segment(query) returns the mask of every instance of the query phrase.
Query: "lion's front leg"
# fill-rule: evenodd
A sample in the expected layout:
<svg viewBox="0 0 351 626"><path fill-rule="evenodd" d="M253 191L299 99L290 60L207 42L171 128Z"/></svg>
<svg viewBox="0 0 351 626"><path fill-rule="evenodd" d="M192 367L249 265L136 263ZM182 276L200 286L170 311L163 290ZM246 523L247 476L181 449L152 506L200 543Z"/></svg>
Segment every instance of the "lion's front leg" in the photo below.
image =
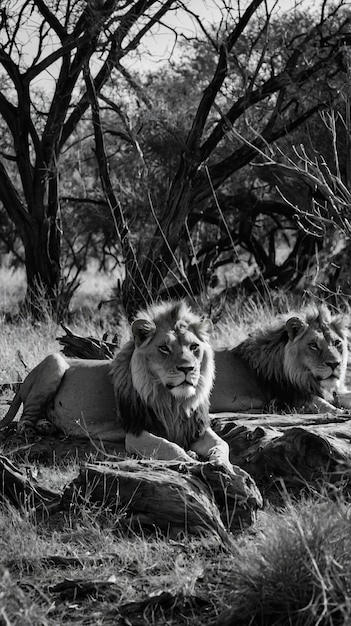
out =
<svg viewBox="0 0 351 626"><path fill-rule="evenodd" d="M335 399L337 403L337 405L341 410L346 409L351 409L351 391L347 390L343 391L345 392L336 395Z"/></svg>
<svg viewBox="0 0 351 626"><path fill-rule="evenodd" d="M338 408L341 407L342 403L340 399L343 396L338 394L335 399L335 404L333 404L327 400L318 396L314 396L310 402L302 407L302 411L305 413L329 413L335 415L342 415L345 411L344 409L349 407L343 404L344 408ZM351 399L351 393L350 396Z"/></svg>
<svg viewBox="0 0 351 626"><path fill-rule="evenodd" d="M229 459L229 447L227 443L212 430L212 428L208 427L203 435L191 445L191 449L200 456L207 459L211 462L217 465L222 465L227 467L231 470L232 466Z"/></svg>
<svg viewBox="0 0 351 626"><path fill-rule="evenodd" d="M144 458L155 458L161 460L170 460L195 461L181 446L166 439L152 434L144 429L141 434L137 436L130 433L126 433L125 443L125 447L128 454L134 454Z"/></svg>

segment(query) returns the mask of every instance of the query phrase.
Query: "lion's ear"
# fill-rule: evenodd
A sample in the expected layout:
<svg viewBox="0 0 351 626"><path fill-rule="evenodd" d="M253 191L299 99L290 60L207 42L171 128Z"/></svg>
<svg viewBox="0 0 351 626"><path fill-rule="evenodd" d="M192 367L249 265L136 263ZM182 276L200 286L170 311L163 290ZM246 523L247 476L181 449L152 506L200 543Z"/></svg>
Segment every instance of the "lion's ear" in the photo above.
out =
<svg viewBox="0 0 351 626"><path fill-rule="evenodd" d="M307 325L306 325L305 321L300 318L296 317L291 317L293 318L288 319L285 326L287 332L290 340L292 341L303 329L305 329Z"/></svg>
<svg viewBox="0 0 351 626"><path fill-rule="evenodd" d="M143 319L137 319L132 323L131 328L136 345L139 346L147 340L152 338L155 333L156 329L156 325L152 321Z"/></svg>
<svg viewBox="0 0 351 626"><path fill-rule="evenodd" d="M208 335L212 334L213 330L213 322L208 318L203 316L201 319L201 322L200 327L202 331L203 332L204 332Z"/></svg>

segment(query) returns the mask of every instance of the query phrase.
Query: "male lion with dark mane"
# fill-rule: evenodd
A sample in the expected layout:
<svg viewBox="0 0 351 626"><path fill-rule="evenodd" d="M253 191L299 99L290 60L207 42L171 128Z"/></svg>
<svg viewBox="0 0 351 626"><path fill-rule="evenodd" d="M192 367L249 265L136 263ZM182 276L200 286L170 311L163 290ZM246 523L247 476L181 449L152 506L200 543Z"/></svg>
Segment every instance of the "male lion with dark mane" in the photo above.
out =
<svg viewBox="0 0 351 626"><path fill-rule="evenodd" d="M0 423L0 428L7 426L15 417L23 402L23 411L18 428L24 430L48 422L66 435L117 442L125 441L126 452L166 460L173 459L192 460L194 453L201 458L229 466L229 446L210 428L209 399L214 377L214 358L209 339L212 322L196 314L183 302L169 302L154 305L139 313L131 326L132 337L111 362L65 358L60 354L49 355L31 371L21 385L6 415Z"/></svg>
<svg viewBox="0 0 351 626"><path fill-rule="evenodd" d="M344 388L348 354L346 320L341 316L332 316L326 306L322 306L317 309L308 309L299 315L281 317L266 327L256 330L236 348L215 352L216 370L216 381L211 397L211 412L258 412L267 411L273 404L276 410L294 410L307 413L325 412L342 413L344 409L351 409L351 393Z"/></svg>

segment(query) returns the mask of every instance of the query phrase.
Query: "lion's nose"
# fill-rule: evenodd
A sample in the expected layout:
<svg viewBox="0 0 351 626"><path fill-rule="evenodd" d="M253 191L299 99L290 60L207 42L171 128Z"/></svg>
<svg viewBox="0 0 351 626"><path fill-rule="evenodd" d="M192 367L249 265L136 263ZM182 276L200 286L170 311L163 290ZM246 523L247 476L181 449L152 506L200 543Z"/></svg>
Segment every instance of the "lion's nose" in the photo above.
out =
<svg viewBox="0 0 351 626"><path fill-rule="evenodd" d="M340 365L340 361L330 361L325 363L327 364L326 365L330 367L332 370L333 371Z"/></svg>
<svg viewBox="0 0 351 626"><path fill-rule="evenodd" d="M185 374L185 375L193 371L194 367L192 366L177 366L177 369Z"/></svg>

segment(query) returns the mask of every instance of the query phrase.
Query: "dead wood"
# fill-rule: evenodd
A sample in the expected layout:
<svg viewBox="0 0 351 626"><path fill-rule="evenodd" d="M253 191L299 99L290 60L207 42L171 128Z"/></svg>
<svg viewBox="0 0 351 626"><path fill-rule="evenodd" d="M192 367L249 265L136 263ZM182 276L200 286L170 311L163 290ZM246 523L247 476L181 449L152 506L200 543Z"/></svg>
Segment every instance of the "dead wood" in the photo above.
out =
<svg viewBox="0 0 351 626"><path fill-rule="evenodd" d="M56 566L61 568L82 567L82 568L88 564L102 564L104 560L95 558L97 557L86 557L82 558L74 557L66 557L58 555L49 555L49 556L41 558L40 561L43 564L47 566Z"/></svg>
<svg viewBox="0 0 351 626"><path fill-rule="evenodd" d="M73 579L66 579L59 583L48 587L48 591L51 593L57 593L62 601L69 600L79 601L83 600L87 597L93 597L97 600L103 601L116 601L119 594L113 582L107 581L87 581L83 579L71 580Z"/></svg>
<svg viewBox="0 0 351 626"><path fill-rule="evenodd" d="M168 591L164 591L159 594L148 596L140 601L131 602L118 606L118 613L124 617L126 624L143 625L146 623L155 623L155 613L160 612L163 619L162 623L165 623L165 618L170 614L173 618L174 624L178 613L180 618L179 623L184 623L184 620L188 615L190 620L194 617L194 611L205 610L209 611L214 608L208 598L193 594L177 593L172 593Z"/></svg>
<svg viewBox="0 0 351 626"><path fill-rule="evenodd" d="M58 337L57 340L63 347L62 352L67 357L87 359L105 360L113 358L115 350L117 349L118 345L116 336L108 343L105 338L100 340L93 337L86 337L73 333L68 327L61 324L61 326L66 333L66 335L62 337Z"/></svg>
<svg viewBox="0 0 351 626"><path fill-rule="evenodd" d="M351 458L351 416L315 415L252 415L234 414L230 416L213 418L212 425L215 431L229 443L231 462L237 464L248 472L256 481L258 485L267 489L274 483L283 480L287 488L301 489L307 485L315 486L322 481L334 483L344 478L344 467Z"/></svg>
<svg viewBox="0 0 351 626"><path fill-rule="evenodd" d="M22 472L5 457L0 455L0 501L8 500L14 506L23 510L37 513L48 512L55 512L61 508L61 495L42 486L40 486L33 476Z"/></svg>
<svg viewBox="0 0 351 626"><path fill-rule="evenodd" d="M295 493L308 485L314 487L322 483L335 483L344 479L344 466L350 463L351 451L351 416L315 415L277 415L271 414L257 415L234 414L230 416L217 416L212 419L212 427L229 445L231 462L249 473L268 498L271 487L283 480L287 489L293 489ZM86 439L80 440L62 436L57 433L46 436L37 436L34 440L28 441L17 435L13 428L8 432L1 432L2 447L13 459L21 461L24 457L42 463L49 463L70 459L95 462L108 460L117 461L127 457L123 444L105 443L95 443ZM217 479L215 474L212 481Z"/></svg>
<svg viewBox="0 0 351 626"><path fill-rule="evenodd" d="M233 466L233 471L206 463L169 463L161 461L148 461L132 460L109 463L105 462L83 465L78 476L65 490L63 495L40 486L34 478L21 472L2 455L0 461L0 498L19 508L36 512L56 512L62 508L67 509L83 501L88 504L96 504L111 511L118 516L122 523L143 528L159 528L162 532L175 534L180 531L198 535L208 533L215 534L222 541L229 542L227 531L247 527L253 522L257 508L263 505L261 495L251 477L239 468Z"/></svg>
<svg viewBox="0 0 351 626"><path fill-rule="evenodd" d="M262 498L255 484L249 476L239 468L234 467L232 472L224 468L216 467L209 463L185 463L142 460L129 460L115 463L99 463L82 465L78 478L65 490L63 497L64 506L71 506L72 501L87 501L110 509L119 514L126 524L139 525L143 527L159 527L164 533L184 531L197 535L207 533L216 534L221 540L226 540L226 531L246 527L253 522L256 510L262 505Z"/></svg>
<svg viewBox="0 0 351 626"><path fill-rule="evenodd" d="M173 594L167 591L164 591L157 595L149 596L140 601L125 603L118 608L121 615L135 618L138 617L143 618L145 614L145 610L149 608L157 609L157 608L161 607L165 610L172 610L180 599L177 594Z"/></svg>

